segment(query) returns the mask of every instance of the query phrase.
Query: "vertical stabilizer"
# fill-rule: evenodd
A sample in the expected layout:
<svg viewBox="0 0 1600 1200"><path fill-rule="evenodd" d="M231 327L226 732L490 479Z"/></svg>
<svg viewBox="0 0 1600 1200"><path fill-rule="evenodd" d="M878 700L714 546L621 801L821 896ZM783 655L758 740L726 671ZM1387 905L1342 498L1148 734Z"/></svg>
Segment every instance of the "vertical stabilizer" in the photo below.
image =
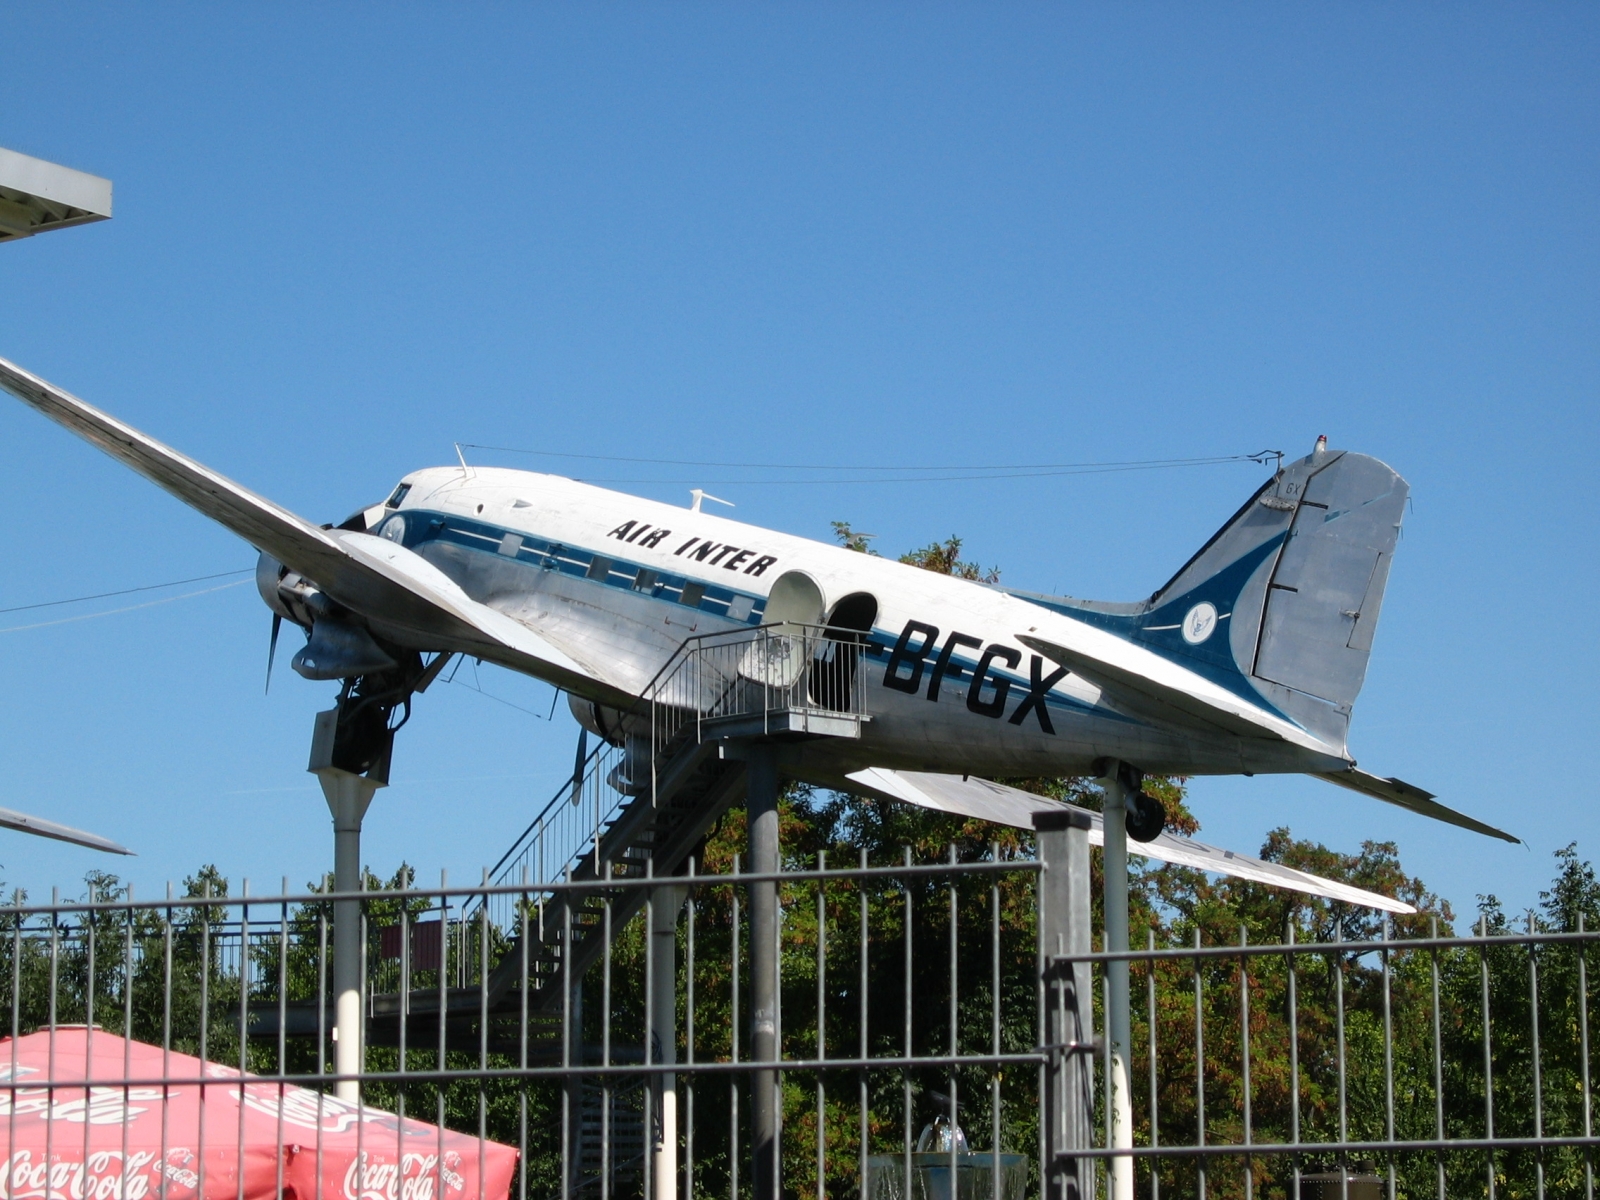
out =
<svg viewBox="0 0 1600 1200"><path fill-rule="evenodd" d="M1321 438L1313 454L1286 464L1162 587L1144 604L1115 604L1041 597L1034 600L1107 628L1188 667L1244 698L1286 716L1337 750L1344 750L1351 708L1361 688L1409 490L1405 481L1385 464L1369 456L1327 449Z"/></svg>

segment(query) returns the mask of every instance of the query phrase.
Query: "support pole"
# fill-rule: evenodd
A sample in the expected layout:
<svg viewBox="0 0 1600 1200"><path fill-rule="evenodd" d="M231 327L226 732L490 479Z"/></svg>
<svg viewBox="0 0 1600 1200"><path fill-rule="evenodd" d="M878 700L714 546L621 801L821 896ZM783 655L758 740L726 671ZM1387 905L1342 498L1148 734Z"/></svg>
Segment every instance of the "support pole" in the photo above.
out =
<svg viewBox="0 0 1600 1200"><path fill-rule="evenodd" d="M1103 808L1104 950L1111 954L1129 948L1128 915L1127 837L1126 826L1128 789L1121 776L1121 763L1111 759L1102 782L1105 798ZM1108 998L1107 1029L1110 1065L1107 1092L1111 1121L1110 1149L1132 1148L1132 1123L1129 1063L1131 1032L1129 967L1126 959L1106 963ZM1129 1155L1110 1158L1109 1200L1133 1200L1133 1160Z"/></svg>
<svg viewBox="0 0 1600 1200"><path fill-rule="evenodd" d="M358 1076L364 1067L364 1044L362 978L364 961L361 902L356 894L362 890L361 833L363 818L376 790L387 783L380 770L364 776L332 765L338 708L317 714L309 771L317 775L334 823L335 843L333 891L351 898L333 902L333 955L332 988L335 1002L334 1043L335 1073L342 1076ZM340 1100L359 1103L360 1083L352 1078L337 1082L334 1092Z"/></svg>
<svg viewBox="0 0 1600 1200"><path fill-rule="evenodd" d="M1092 949L1090 906L1089 817L1075 809L1052 809L1033 814L1042 869L1039 886L1039 913L1042 959L1040 967L1045 983L1045 1041L1050 1048L1045 1081L1045 1200L1092 1200L1096 1193L1094 1161L1074 1154L1092 1146L1093 1078L1093 983L1091 963L1083 960L1069 965L1054 961L1063 956L1087 955Z"/></svg>
<svg viewBox="0 0 1600 1200"><path fill-rule="evenodd" d="M677 920L687 896L687 888L678 885L656 888L651 899L652 924L651 935L652 974L651 1021L653 1036L651 1051L652 1061L669 1067L676 1064L676 950ZM664 1071L654 1078L656 1123L652 1149L653 1200L676 1200L678 1179L678 1139L676 1073Z"/></svg>
<svg viewBox="0 0 1600 1200"><path fill-rule="evenodd" d="M751 998L751 1057L757 1062L775 1062L778 1054L777 1035L779 968L777 951L778 903L776 880L748 883ZM773 747L755 742L749 747L747 763L747 807L749 870L755 874L775 874L779 866L778 773ZM775 1070L758 1070L751 1073L752 1137L752 1173L754 1200L779 1200L779 1111Z"/></svg>

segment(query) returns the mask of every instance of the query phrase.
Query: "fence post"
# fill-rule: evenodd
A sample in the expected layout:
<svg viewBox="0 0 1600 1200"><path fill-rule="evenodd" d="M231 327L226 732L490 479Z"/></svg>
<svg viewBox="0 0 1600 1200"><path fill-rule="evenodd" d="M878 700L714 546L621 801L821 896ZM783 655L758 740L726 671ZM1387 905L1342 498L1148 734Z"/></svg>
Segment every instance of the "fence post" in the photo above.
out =
<svg viewBox="0 0 1600 1200"><path fill-rule="evenodd" d="M1095 1195L1093 1159L1074 1156L1073 1151L1090 1148L1093 1099L1093 986L1090 962L1062 963L1058 958L1091 953L1090 906L1089 815L1067 807L1034 813L1038 851L1043 867L1039 882L1038 913L1042 954L1040 965L1044 987L1044 1042L1048 1055L1043 1121L1045 1125L1045 1200L1088 1200Z"/></svg>

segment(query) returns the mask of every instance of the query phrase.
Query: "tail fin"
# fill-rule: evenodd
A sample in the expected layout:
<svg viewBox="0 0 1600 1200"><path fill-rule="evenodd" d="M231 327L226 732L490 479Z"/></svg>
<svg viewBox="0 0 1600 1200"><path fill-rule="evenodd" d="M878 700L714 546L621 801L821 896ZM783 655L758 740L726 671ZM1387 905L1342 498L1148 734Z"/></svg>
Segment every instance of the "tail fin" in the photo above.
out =
<svg viewBox="0 0 1600 1200"><path fill-rule="evenodd" d="M1342 747L1350 710L1362 686L1409 489L1405 481L1384 463L1364 455L1323 449L1284 467L1152 600L1134 636L1178 655L1233 668L1274 706L1310 730ZM1226 636L1209 647L1210 625L1222 625L1226 616Z"/></svg>
<svg viewBox="0 0 1600 1200"><path fill-rule="evenodd" d="M1262 703L1343 751L1351 708L1361 689L1409 488L1386 464L1368 456L1325 449L1320 439L1315 453L1283 466L1149 601L1134 605L1038 599L1138 642L1202 674L1255 704Z"/></svg>

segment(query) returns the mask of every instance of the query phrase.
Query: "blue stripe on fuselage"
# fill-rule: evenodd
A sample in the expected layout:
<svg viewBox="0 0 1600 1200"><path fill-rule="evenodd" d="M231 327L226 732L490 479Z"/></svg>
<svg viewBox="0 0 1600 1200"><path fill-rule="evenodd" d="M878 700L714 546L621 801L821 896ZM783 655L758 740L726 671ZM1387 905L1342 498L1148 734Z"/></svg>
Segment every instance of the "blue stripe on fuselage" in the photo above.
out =
<svg viewBox="0 0 1600 1200"><path fill-rule="evenodd" d="M585 578L669 604L682 605L684 588L691 584L702 589L701 597L688 607L726 618L741 598L749 603L745 616L729 618L750 625L760 625L766 598L689 577L658 571L640 564L489 523L422 509L410 509L389 516L378 528L380 532L398 518L403 519L405 532L400 544L413 551L435 542L456 545L546 570L554 570L571 577ZM509 535L521 540L514 554L501 554L501 547Z"/></svg>

